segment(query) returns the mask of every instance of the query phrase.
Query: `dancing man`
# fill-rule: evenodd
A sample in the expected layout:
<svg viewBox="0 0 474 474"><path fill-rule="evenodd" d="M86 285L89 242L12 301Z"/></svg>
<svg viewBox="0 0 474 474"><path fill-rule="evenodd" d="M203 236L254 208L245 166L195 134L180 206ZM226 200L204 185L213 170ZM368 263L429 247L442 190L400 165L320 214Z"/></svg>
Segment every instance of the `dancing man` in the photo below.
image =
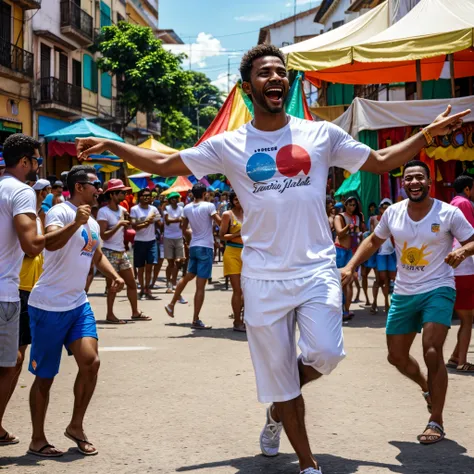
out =
<svg viewBox="0 0 474 474"><path fill-rule="evenodd" d="M305 409L301 389L303 385L331 372L344 357L341 306L341 286L335 263L336 256L326 215L325 195L329 166L337 166L355 172L360 169L380 174L403 165L431 141L430 136L444 135L460 126L467 111L449 117L449 108L430 125L404 142L377 152L353 139L338 127L328 122L313 122L287 116L284 106L289 90L289 81L282 52L273 45L258 45L244 55L241 64L242 87L254 105L254 119L237 130L212 137L198 146L169 156L129 145L97 138L78 139L76 143L80 160L106 149L145 171L165 176L194 175L198 178L213 173L225 174L239 197L245 216L242 229L243 251L242 285L245 304L245 317L250 350L256 374L258 395L260 402L270 403L260 441L261 451L268 456L277 456L283 427L298 457L301 473L306 474L321 474L313 456L305 427ZM301 357L296 354L296 324L299 324Z"/></svg>
<svg viewBox="0 0 474 474"><path fill-rule="evenodd" d="M444 437L443 412L448 382L447 372L443 356L443 346L450 327L456 294L453 269L469 256L474 254L474 230L459 209L429 196L429 191L432 184L428 166L420 161L410 161L404 168L403 180L408 199L387 208L373 234L364 241L346 267L341 270L343 286L350 284L355 270L360 263L366 260L380 248L384 242L393 237L399 262L394 293L388 315L386 327L388 352L388 361L404 375L419 385L427 402L431 414L427 427L418 437L420 444L431 444L441 441ZM428 380L421 372L419 365L409 352L417 333L423 331L422 339L424 359L428 369ZM462 247L453 251L453 236L461 243Z"/></svg>

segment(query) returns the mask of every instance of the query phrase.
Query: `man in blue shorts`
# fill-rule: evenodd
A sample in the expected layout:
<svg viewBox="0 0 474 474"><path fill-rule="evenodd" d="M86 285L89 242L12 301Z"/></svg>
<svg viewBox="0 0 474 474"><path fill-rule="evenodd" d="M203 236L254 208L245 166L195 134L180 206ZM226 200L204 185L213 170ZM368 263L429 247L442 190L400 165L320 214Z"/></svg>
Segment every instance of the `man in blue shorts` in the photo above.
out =
<svg viewBox="0 0 474 474"><path fill-rule="evenodd" d="M221 219L217 212L213 203L204 201L206 190L205 184L198 183L193 186L192 191L194 197L194 201L185 206L182 226L183 234L190 224L192 232L192 237L189 252L190 253L188 270L186 274L179 282L177 286L171 302L164 308L170 317L174 317L174 307L176 303L180 298L182 292L190 281L197 277L196 286L196 291L194 299L194 312L192 326L195 329L210 329L211 327L204 324L199 316L204 301L206 281L212 276L212 266L214 258L214 249L213 222L220 226Z"/></svg>
<svg viewBox="0 0 474 474"><path fill-rule="evenodd" d="M44 425L51 387L59 369L63 345L74 357L79 369L74 388L74 407L71 420L64 434L76 444L80 452L85 455L94 455L99 452L88 440L83 428L83 420L96 385L99 366L98 341L95 318L84 290L91 263L105 276L111 280L109 291L119 291L124 287L124 282L103 255L99 245L100 227L91 216L91 206L97 202L99 182L92 166L74 166L68 174L67 182L71 195L70 201L55 205L47 214L45 225L45 249L43 273L32 290L29 300L30 329L32 337L29 370L36 377L30 391L30 403L33 431L28 453L43 457L60 457L63 453L48 442L44 430Z"/></svg>
<svg viewBox="0 0 474 474"><path fill-rule="evenodd" d="M450 326L456 294L453 269L469 256L474 254L474 230L459 209L429 196L431 182L429 168L422 161L411 161L405 165L403 180L408 199L387 208L373 234L363 242L347 266L341 270L343 285L350 284L356 267L377 251L387 239L393 238L398 258L398 271L386 328L388 351L388 361L402 373L420 386L431 414L428 424L418 439L421 444L432 444L442 440L445 436L443 424L443 411L447 389L448 379L443 356L443 346ZM424 359L428 369L428 379L423 375L417 362L409 353L416 334L423 330L422 338ZM461 243L462 247L453 251L453 236Z"/></svg>

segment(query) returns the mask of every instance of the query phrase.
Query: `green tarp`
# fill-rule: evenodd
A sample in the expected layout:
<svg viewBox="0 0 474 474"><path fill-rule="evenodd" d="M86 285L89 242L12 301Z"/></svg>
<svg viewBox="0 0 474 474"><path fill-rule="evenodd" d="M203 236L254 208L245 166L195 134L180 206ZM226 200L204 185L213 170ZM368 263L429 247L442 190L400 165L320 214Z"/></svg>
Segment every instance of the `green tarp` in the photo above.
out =
<svg viewBox="0 0 474 474"><path fill-rule="evenodd" d="M368 208L370 203L375 202L377 206L380 199L380 181L379 176L372 173L362 171L358 171L347 178L342 184L335 194L336 197L344 196L346 198L352 195L356 195L360 199L363 213L366 218L369 214ZM359 141L367 145L373 149L378 149L378 131L364 130L359 133Z"/></svg>
<svg viewBox="0 0 474 474"><path fill-rule="evenodd" d="M123 142L125 141L118 135L86 119L81 119L44 137L47 140L55 140L63 142L74 142L76 138L92 137L103 138Z"/></svg>

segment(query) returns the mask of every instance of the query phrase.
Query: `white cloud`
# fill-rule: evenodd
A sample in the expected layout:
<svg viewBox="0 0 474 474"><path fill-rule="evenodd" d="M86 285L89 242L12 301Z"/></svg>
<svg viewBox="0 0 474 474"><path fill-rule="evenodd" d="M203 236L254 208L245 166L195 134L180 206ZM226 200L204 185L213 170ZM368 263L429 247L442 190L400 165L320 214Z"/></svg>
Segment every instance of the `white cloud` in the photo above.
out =
<svg viewBox="0 0 474 474"><path fill-rule="evenodd" d="M234 20L244 22L256 22L261 21L268 20L268 16L264 14L255 14L253 15L246 15L242 16L234 17Z"/></svg>
<svg viewBox="0 0 474 474"><path fill-rule="evenodd" d="M212 81L212 84L217 87L226 95L227 95L228 89L228 73L226 72L220 72L216 80ZM238 80L240 75L236 74L230 74L229 83L229 90L231 90Z"/></svg>
<svg viewBox="0 0 474 474"><path fill-rule="evenodd" d="M206 59L212 57L218 56L227 50L222 45L219 39L215 38L210 34L202 32L198 34L195 42L191 44L176 45L170 44L163 44L163 47L176 54L181 53L185 53L188 57L188 59L184 61L184 64L191 62L192 65L197 65L201 68L206 66Z"/></svg>

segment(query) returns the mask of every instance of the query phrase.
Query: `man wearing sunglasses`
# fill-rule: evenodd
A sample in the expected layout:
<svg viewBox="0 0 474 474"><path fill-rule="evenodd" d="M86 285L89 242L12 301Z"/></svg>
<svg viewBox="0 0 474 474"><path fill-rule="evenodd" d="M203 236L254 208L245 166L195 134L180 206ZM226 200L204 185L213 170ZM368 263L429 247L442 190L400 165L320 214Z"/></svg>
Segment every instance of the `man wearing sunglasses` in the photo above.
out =
<svg viewBox="0 0 474 474"><path fill-rule="evenodd" d="M32 339L29 370L36 377L31 389L30 398L33 432L28 453L43 457L57 457L64 454L48 442L44 430L44 425L50 389L58 372L63 346L74 356L79 369L74 387L74 407L71 420L64 434L76 444L80 452L85 455L95 455L99 451L88 439L84 431L83 420L96 385L99 366L97 333L94 315L84 290L91 263L111 282L109 291L119 292L125 284L102 252L100 245L100 226L91 216L91 208L97 201L100 185L93 166L74 166L68 174L67 182L71 197L70 201L58 204L51 209L46 216L45 229L46 244L43 272L31 293L29 301L30 326Z"/></svg>
<svg viewBox="0 0 474 474"><path fill-rule="evenodd" d="M32 138L22 134L13 134L4 141L3 156L6 168L4 174L0 179L0 227L2 231L2 245L0 245L0 402L0 446L19 443L19 438L5 430L2 424L2 420L8 402L12 394L13 382L21 365L21 355L18 351L21 330L20 321L19 275L24 255L34 257L40 254L44 247L44 237L38 234L35 191L24 183L28 180L36 181L41 161L39 154L39 143Z"/></svg>

